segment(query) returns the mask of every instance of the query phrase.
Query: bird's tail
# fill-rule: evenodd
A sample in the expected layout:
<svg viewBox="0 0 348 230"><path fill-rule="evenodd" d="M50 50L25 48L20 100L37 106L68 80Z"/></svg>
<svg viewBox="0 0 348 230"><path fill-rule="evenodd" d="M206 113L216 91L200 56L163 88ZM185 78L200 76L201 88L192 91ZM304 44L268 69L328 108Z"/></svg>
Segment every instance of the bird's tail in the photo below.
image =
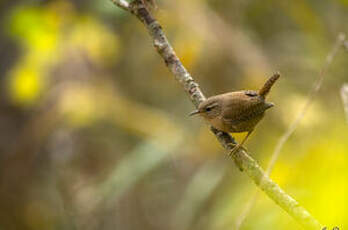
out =
<svg viewBox="0 0 348 230"><path fill-rule="evenodd" d="M259 91L259 95L263 97L266 97L274 83L277 81L280 76L280 74L281 73L277 72L267 80L263 86Z"/></svg>

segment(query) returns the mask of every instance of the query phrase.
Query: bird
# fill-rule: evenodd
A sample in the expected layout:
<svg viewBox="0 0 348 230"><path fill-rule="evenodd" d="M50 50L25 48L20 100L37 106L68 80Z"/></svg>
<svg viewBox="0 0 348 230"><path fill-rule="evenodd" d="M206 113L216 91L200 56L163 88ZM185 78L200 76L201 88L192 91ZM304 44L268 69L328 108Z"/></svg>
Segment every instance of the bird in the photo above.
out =
<svg viewBox="0 0 348 230"><path fill-rule="evenodd" d="M211 96L199 104L197 110L191 111L190 116L199 114L206 120L216 129L228 133L238 133L247 132L247 134L241 142L233 147L230 153L231 155L240 148L246 141L257 125L264 116L266 110L273 108L274 104L266 101L266 97L274 83L279 79L280 73L276 71L265 83L261 89L257 91L253 90L242 90Z"/></svg>

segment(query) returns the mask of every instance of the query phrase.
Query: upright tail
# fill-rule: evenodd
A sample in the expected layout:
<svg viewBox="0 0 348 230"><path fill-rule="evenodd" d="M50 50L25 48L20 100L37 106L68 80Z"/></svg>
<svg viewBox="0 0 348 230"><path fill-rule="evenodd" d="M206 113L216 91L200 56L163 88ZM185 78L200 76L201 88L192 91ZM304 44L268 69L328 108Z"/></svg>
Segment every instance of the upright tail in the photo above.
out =
<svg viewBox="0 0 348 230"><path fill-rule="evenodd" d="M259 91L259 95L263 97L266 97L274 83L277 81L280 76L280 74L281 73L277 72L267 80L263 86Z"/></svg>

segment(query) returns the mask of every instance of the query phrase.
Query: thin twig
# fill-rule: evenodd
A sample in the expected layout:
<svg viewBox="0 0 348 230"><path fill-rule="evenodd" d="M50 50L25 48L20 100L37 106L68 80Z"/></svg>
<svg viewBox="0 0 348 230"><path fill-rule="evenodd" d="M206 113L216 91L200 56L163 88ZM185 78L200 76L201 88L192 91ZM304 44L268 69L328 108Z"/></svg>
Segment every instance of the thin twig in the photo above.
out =
<svg viewBox="0 0 348 230"><path fill-rule="evenodd" d="M307 99L302 108L294 120L289 127L280 138L275 148L270 161L267 167L265 176L270 176L271 173L280 154L281 149L300 123L312 103L315 96L320 89L324 78L327 71L333 59L336 55L340 47L344 44L345 40L345 36L342 32L338 37L333 47L327 56L324 64L322 68L319 73L319 77L308 94ZM238 230L249 213L257 200L258 193L257 191L250 199L245 206L241 214L237 219L235 225L236 230Z"/></svg>
<svg viewBox="0 0 348 230"><path fill-rule="evenodd" d="M347 50L345 51L348 51L348 41L346 40L343 45L345 46L343 47Z"/></svg>
<svg viewBox="0 0 348 230"><path fill-rule="evenodd" d="M319 73L319 79L315 83L312 88L303 107L298 114L293 122L279 140L272 155L271 160L267 168L266 173L269 176L274 167L275 164L281 150L286 141L287 141L305 115L313 101L314 96L317 94L320 89L326 73L333 59L336 55L339 49L345 40L345 36L342 32L338 37L332 49L327 56L324 65Z"/></svg>
<svg viewBox="0 0 348 230"><path fill-rule="evenodd" d="M342 86L341 91L341 96L343 103L343 105L346 117L346 121L348 124L348 83L346 83Z"/></svg>
<svg viewBox="0 0 348 230"><path fill-rule="evenodd" d="M138 18L145 26L153 40L154 47L163 59L168 68L189 95L192 102L197 107L205 98L197 83L193 79L189 73L178 58L166 37L159 22L153 17L141 0L134 0L129 5L128 10ZM321 228L321 224L305 209L299 205L299 203L287 194L274 182L269 178L255 160L250 157L245 150L241 149L232 154L233 159L239 168L247 173L247 174L261 190L262 190L276 203L304 227L308 229L318 230ZM212 128L211 129L219 141L226 150L230 152L236 144L235 140L228 134ZM117 5L119 5L120 0L111 0Z"/></svg>

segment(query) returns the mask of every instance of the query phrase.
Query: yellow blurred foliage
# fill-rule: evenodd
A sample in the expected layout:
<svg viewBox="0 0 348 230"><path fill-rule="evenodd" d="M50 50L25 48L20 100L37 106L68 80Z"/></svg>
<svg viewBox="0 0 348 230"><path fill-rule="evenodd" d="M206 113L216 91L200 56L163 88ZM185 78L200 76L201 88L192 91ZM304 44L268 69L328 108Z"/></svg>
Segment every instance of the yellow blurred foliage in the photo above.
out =
<svg viewBox="0 0 348 230"><path fill-rule="evenodd" d="M8 88L10 96L14 103L27 106L35 103L44 89L45 82L44 77L48 65L57 60L57 50L59 21L58 16L54 11L48 11L40 8L30 7L21 7L13 10L10 20L10 26L7 28L10 35L16 39L23 48L24 55L20 59L8 76Z"/></svg>
<svg viewBox="0 0 348 230"><path fill-rule="evenodd" d="M70 85L70 87L66 87L59 104L59 109L63 115L65 115L67 119L66 119L71 125L79 127L80 126L84 126L92 123L95 119L98 111L96 101L94 97L95 93L91 87L85 86L80 86Z"/></svg>
<svg viewBox="0 0 348 230"><path fill-rule="evenodd" d="M35 66L27 65L23 65L25 66L20 65L20 66L12 70L10 74L9 83L9 90L11 98L16 102L25 105L29 105L35 101L38 98L43 87L43 83L39 76L37 68Z"/></svg>
<svg viewBox="0 0 348 230"><path fill-rule="evenodd" d="M49 71L61 60L65 58L65 50L77 49L88 56L93 63L105 65L113 63L118 52L119 46L119 42L118 37L102 24L92 17L84 16L77 16L71 3L66 1L58 1L40 7L34 6L18 7L11 13L9 26L6 28L8 32L14 39L18 41L22 48L24 53L8 76L8 89L10 97L15 104L28 106L34 104L45 89L46 83L50 81Z"/></svg>
<svg viewBox="0 0 348 230"><path fill-rule="evenodd" d="M22 7L24 8L15 9L13 13L12 13L10 25L8 29L10 34L19 41L26 50L40 52L41 54L50 53L55 48L57 44L59 23L60 22L59 17L54 11L48 11L44 9L33 7Z"/></svg>
<svg viewBox="0 0 348 230"><path fill-rule="evenodd" d="M284 104L287 106L283 107L279 107L278 109L281 110L282 115L281 118L283 120L284 124L290 124L297 115L298 113L303 107L307 102L307 96L305 95L294 94L284 99ZM309 111L306 111L305 115L301 121L301 127L306 128L312 127L322 122L326 119L324 115L321 111L323 111L323 108L321 108L320 104L315 101L313 101L310 106L308 110Z"/></svg>
<svg viewBox="0 0 348 230"><path fill-rule="evenodd" d="M103 25L91 17L83 16L78 19L74 26L68 39L68 43L75 48L79 48L84 51L88 54L92 61L98 64L112 64L117 56L119 48L120 48L118 36Z"/></svg>
<svg viewBox="0 0 348 230"><path fill-rule="evenodd" d="M174 42L174 47L178 54L180 56L183 63L187 68L191 68L198 59L201 52L202 47L202 43L201 39L195 36L188 36L182 32L182 36L179 36Z"/></svg>

